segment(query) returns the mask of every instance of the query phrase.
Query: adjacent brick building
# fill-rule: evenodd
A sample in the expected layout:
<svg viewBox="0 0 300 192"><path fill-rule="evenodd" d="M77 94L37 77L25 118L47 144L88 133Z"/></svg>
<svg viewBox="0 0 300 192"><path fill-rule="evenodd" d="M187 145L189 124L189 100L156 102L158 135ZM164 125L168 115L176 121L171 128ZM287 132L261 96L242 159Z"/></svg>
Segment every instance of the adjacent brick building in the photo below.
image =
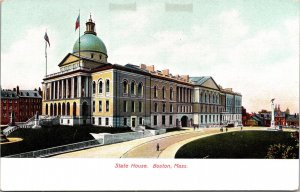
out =
<svg viewBox="0 0 300 192"><path fill-rule="evenodd" d="M40 89L38 90L19 90L19 87L17 86L18 87L12 90L1 90L1 124L4 125L9 123L10 121L10 116L13 111L15 115L15 121L18 122L24 122L28 120L29 118L33 117L37 110L41 115L42 111L42 93Z"/></svg>

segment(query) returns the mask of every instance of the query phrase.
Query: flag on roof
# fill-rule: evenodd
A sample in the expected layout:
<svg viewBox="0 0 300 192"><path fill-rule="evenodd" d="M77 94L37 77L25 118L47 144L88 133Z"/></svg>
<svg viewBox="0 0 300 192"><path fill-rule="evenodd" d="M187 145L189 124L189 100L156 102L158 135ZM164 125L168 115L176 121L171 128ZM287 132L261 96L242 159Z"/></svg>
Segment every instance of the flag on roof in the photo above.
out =
<svg viewBox="0 0 300 192"><path fill-rule="evenodd" d="M75 26L75 30L76 32L77 28L79 28L80 24L80 14L79 14L76 21Z"/></svg>
<svg viewBox="0 0 300 192"><path fill-rule="evenodd" d="M47 34L47 33L46 31L44 37L45 40L49 45L50 48L50 43L49 38Z"/></svg>

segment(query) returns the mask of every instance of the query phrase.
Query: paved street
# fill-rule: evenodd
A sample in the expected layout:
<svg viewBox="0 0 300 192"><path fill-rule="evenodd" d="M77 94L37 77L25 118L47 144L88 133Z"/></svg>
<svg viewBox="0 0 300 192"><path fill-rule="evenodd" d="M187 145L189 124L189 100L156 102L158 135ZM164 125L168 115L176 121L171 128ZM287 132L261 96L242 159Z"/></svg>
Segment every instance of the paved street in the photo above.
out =
<svg viewBox="0 0 300 192"><path fill-rule="evenodd" d="M125 142L102 146L84 150L62 154L52 157L59 158L73 158L77 157L84 158L174 158L176 153L181 146L194 140L216 134L221 134L226 132L220 132L219 128L210 128L198 129L195 131L191 128L187 128L184 130L171 132L164 134ZM259 127L244 127L243 130L267 130L267 128ZM240 131L240 128L229 128L228 131ZM160 148L158 152L156 149L157 143L159 143ZM293 131L295 130L284 129L284 131Z"/></svg>
<svg viewBox="0 0 300 192"><path fill-rule="evenodd" d="M191 141L200 137L202 137L220 133L219 128L198 129L195 131L191 128L187 128L182 131L171 132L164 134L135 140L131 141L114 144L102 146L84 150L67 153L59 155L52 157L59 158L96 158L160 158L174 158L174 153L176 153L177 149L184 144L184 141ZM235 131L240 130L239 128L230 128L229 131ZM158 142L160 146L160 150L156 152L156 146ZM256 129L258 128L251 128ZM246 129L252 129L248 128Z"/></svg>
<svg viewBox="0 0 300 192"><path fill-rule="evenodd" d="M212 129L207 129L199 131L193 131L188 133L177 135L173 135L168 137L160 138L142 144L132 149L125 154L120 157L124 158L158 158L162 151L163 152L168 147L181 141L196 137L201 135L205 135L213 133L220 133L219 129L215 128L210 128ZM159 151L155 150L158 143L160 147Z"/></svg>

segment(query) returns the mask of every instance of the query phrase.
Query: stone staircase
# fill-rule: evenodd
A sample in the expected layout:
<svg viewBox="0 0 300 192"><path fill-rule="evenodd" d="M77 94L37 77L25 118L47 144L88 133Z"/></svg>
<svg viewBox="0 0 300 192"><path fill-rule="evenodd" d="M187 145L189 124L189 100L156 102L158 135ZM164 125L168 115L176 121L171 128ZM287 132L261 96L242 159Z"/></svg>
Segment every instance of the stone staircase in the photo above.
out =
<svg viewBox="0 0 300 192"><path fill-rule="evenodd" d="M35 124L35 116L33 116L25 122L16 122L15 125L8 125L8 127L3 130L3 134L6 136L7 136L11 133L21 128L33 128L33 127ZM45 116L39 116L39 124L42 125L58 125L59 123L59 119L61 119L57 116L53 117Z"/></svg>

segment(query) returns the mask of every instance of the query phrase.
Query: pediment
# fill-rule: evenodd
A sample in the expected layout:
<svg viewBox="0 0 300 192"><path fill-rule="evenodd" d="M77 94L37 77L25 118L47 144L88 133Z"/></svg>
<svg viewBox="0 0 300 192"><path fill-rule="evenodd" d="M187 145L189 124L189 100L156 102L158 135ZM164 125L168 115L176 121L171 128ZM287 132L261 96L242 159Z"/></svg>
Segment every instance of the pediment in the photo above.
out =
<svg viewBox="0 0 300 192"><path fill-rule="evenodd" d="M69 53L59 64L58 66L61 66L59 67L66 65L67 65L74 62L79 60L79 57L75 55Z"/></svg>
<svg viewBox="0 0 300 192"><path fill-rule="evenodd" d="M205 81L202 85L203 87L212 88L210 89L215 89L219 90L219 87L218 86L212 78L209 78L209 79Z"/></svg>

